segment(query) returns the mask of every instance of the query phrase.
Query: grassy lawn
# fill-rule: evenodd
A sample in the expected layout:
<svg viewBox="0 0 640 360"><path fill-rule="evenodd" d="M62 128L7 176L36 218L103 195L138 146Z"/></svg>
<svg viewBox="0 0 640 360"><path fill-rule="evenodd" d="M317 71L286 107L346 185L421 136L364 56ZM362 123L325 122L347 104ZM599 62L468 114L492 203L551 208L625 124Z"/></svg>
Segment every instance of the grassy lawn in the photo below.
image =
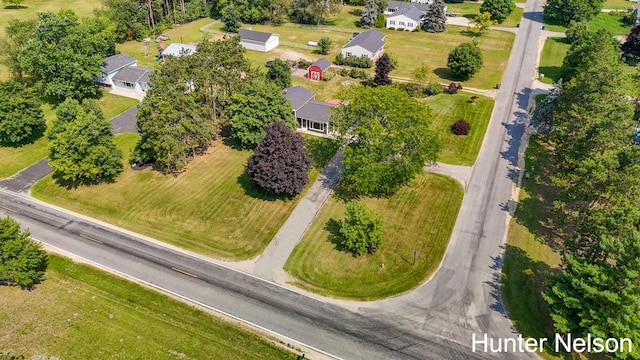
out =
<svg viewBox="0 0 640 360"><path fill-rule="evenodd" d="M617 16L614 16L608 13L600 13L592 19L589 23L589 29L593 31L601 29L605 29L613 35L627 35L630 31L630 27L623 23L622 18Z"/></svg>
<svg viewBox="0 0 640 360"><path fill-rule="evenodd" d="M570 47L570 45L565 38L547 38L544 44L540 59L539 73L544 75L541 81L545 83L551 84L559 80L563 60Z"/></svg>
<svg viewBox="0 0 640 360"><path fill-rule="evenodd" d="M554 223L551 206L556 194L550 178L553 173L548 146L538 137L532 137L526 153L526 169L530 174L529 179L523 179L523 185L520 192L517 210L509 226L503 271L503 298L510 317L523 336L537 338L545 337L552 338L554 331L546 304L540 294L544 289L545 273L560 264L559 240L554 231ZM560 359L560 354L553 354L551 348L547 347L543 357L550 359ZM532 269L535 274L526 280L523 270Z"/></svg>
<svg viewBox="0 0 640 360"><path fill-rule="evenodd" d="M498 24L497 26L502 27L516 27L521 21L521 17L522 19L524 9L518 7L517 6L509 16L502 24Z"/></svg>
<svg viewBox="0 0 640 360"><path fill-rule="evenodd" d="M452 3L446 4L448 12L453 12L470 19L474 19L478 15L480 11L481 3L477 2L464 2L462 3ZM523 9L516 7L510 15L502 24L498 24L497 26L502 27L515 27L520 21L523 14Z"/></svg>
<svg viewBox="0 0 640 360"><path fill-rule="evenodd" d="M48 143L45 137L43 136L30 143L17 147L6 147L0 146L0 179L11 176L44 158L48 155ZM138 100L128 98L110 94L103 91L101 97L97 100L107 120L112 118L138 103ZM41 106L48 124L55 118L55 109L53 105L46 103Z"/></svg>
<svg viewBox="0 0 640 360"><path fill-rule="evenodd" d="M222 144L217 144L204 156L199 156L192 161L185 172L177 176L165 176L149 168L142 170L131 170L125 158L125 170L114 183L80 187L70 190L60 186L49 176L37 183L31 191L34 196L43 200L152 237L165 242L210 256L232 259L245 259L258 255L267 245L295 206L299 198L285 199L265 196L250 185L245 169L246 162L251 152L234 150ZM116 137L117 143L127 157L139 137L133 134L123 134ZM313 169L310 175L310 183L318 176L319 170Z"/></svg>
<svg viewBox="0 0 640 360"><path fill-rule="evenodd" d="M43 283L32 291L25 291L15 287L0 287L0 318L3 325L0 330L0 349L10 349L30 360L35 355L57 356L63 359L99 359L116 358L125 359L178 358L203 359L207 358L230 359L294 359L295 355L274 344L276 340L267 340L251 330L219 319L205 312L129 281L55 255L50 255L50 264Z"/></svg>
<svg viewBox="0 0 640 360"><path fill-rule="evenodd" d="M619 9L617 10L624 9L631 9L634 3L631 2L627 0L608 0L603 4L603 9Z"/></svg>
<svg viewBox="0 0 640 360"><path fill-rule="evenodd" d="M545 28L545 30L556 32L565 32L568 30L568 26L564 24L557 22L554 21L550 19L546 16L544 16L543 19L543 24Z"/></svg>
<svg viewBox="0 0 640 360"><path fill-rule="evenodd" d="M434 120L433 124L443 143L443 149L439 161L455 165L473 165L481 146L495 101L487 97L481 96L472 103L468 101L473 94L463 92L454 95L441 94L425 99L424 103L431 107ZM464 136L456 136L451 132L450 126L462 117L471 124L470 134Z"/></svg>
<svg viewBox="0 0 640 360"><path fill-rule="evenodd" d="M361 300L379 299L409 290L419 285L435 271L444 255L463 196L463 189L456 180L442 175L425 173L420 175L408 185L389 198L367 198L361 199L384 218L384 243L381 249L372 255L365 255L355 258L349 253L336 250L336 222L343 218L345 203L333 196L329 199L292 253L285 266L285 270L295 277L294 283L298 286L324 295ZM414 249L419 252L415 266L412 266Z"/></svg>
<svg viewBox="0 0 640 360"><path fill-rule="evenodd" d="M356 6L344 5L341 9L340 13L334 16L331 16L327 19L321 22L324 25L328 25L340 27L350 27L356 29L361 29L357 27L361 17L361 12L364 6Z"/></svg>

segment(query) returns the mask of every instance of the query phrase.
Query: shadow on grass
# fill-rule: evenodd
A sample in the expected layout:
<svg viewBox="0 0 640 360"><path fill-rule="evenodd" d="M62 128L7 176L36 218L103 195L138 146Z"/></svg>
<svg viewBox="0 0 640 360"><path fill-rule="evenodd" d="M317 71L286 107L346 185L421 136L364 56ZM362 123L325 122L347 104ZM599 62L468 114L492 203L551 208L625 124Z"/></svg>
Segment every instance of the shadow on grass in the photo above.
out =
<svg viewBox="0 0 640 360"><path fill-rule="evenodd" d="M446 80L455 81L459 81L451 71L450 69L446 68L437 68L432 71L436 74L436 75L442 79Z"/></svg>
<svg viewBox="0 0 640 360"><path fill-rule="evenodd" d="M66 180L62 178L60 173L55 170L51 177L55 180L56 184L68 190L72 190L77 188L81 186L91 186L100 184L105 183L109 184L114 183L116 178L121 172L113 176L106 177L98 179L81 179L73 181L74 180Z"/></svg>
<svg viewBox="0 0 640 360"><path fill-rule="evenodd" d="M562 68L561 66L540 66L539 68L539 72L542 76L543 73L545 79L550 79L554 82L555 82L559 79L561 74Z"/></svg>
<svg viewBox="0 0 640 360"><path fill-rule="evenodd" d="M322 169L326 166L336 153L340 147L340 143L336 140L332 139L313 136L305 136L304 138L308 154L313 161L313 166L318 169Z"/></svg>
<svg viewBox="0 0 640 360"><path fill-rule="evenodd" d="M29 7L23 5L11 4L13 5L8 5L4 6L4 9L10 10L14 10L25 9Z"/></svg>
<svg viewBox="0 0 640 360"><path fill-rule="evenodd" d="M237 183L241 185L246 195L251 197L257 199L268 201L274 201L281 200L286 201L291 200L295 198L295 196L284 195L277 195L269 194L262 190L257 188L253 185L249 179L248 172L245 166L245 169L241 175L237 179Z"/></svg>
<svg viewBox="0 0 640 360"><path fill-rule="evenodd" d="M532 260L522 248L507 244L504 254L504 264L502 276L501 291L501 296L509 316L520 333L525 337L553 339L556 332L546 303L542 297L542 293L546 288L546 274L553 271L546 263ZM545 351L555 356L560 356L565 359L572 359L571 354L562 353L555 353L551 342L545 344ZM528 276L524 271L529 268L534 274Z"/></svg>
<svg viewBox="0 0 640 360"><path fill-rule="evenodd" d="M0 141L0 147L13 148L19 148L23 146L31 144L38 140L44 135L45 128L44 126L39 128L34 129L34 132L28 137L20 141L15 143L7 142Z"/></svg>
<svg viewBox="0 0 640 360"><path fill-rule="evenodd" d="M359 16L359 18L362 14L362 10L358 9L354 9L350 11L349 10L349 14L353 15L354 16Z"/></svg>

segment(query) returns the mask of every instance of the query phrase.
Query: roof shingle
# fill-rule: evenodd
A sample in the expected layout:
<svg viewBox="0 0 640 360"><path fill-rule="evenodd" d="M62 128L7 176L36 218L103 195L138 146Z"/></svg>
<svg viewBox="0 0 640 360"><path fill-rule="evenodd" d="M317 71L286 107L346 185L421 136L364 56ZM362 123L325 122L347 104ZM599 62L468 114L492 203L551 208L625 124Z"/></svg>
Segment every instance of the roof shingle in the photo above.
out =
<svg viewBox="0 0 640 360"><path fill-rule="evenodd" d="M128 65L136 62L136 59L125 53L120 53L122 54L117 54L109 57L105 59L102 65L102 72L109 73L115 71L124 67Z"/></svg>

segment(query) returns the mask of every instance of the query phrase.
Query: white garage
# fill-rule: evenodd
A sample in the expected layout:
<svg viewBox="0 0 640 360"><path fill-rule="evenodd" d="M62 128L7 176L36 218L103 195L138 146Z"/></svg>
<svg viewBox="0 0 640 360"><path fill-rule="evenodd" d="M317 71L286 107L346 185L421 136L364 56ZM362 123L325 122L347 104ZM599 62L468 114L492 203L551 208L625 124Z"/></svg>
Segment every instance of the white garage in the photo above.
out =
<svg viewBox="0 0 640 360"><path fill-rule="evenodd" d="M240 45L247 49L257 51L263 52L267 52L271 50L279 45L279 34L275 34L255 31L243 29L239 31L240 36L241 38Z"/></svg>

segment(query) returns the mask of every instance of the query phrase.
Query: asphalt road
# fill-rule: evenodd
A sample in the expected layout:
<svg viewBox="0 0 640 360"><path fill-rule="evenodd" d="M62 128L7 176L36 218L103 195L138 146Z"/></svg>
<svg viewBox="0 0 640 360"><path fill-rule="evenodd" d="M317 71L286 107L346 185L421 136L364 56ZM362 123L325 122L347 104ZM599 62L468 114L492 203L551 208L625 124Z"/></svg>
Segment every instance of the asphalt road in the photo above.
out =
<svg viewBox="0 0 640 360"><path fill-rule="evenodd" d="M482 148L467 185L467 190L448 250L439 270L429 282L411 293L383 301L364 304L354 311L307 297L256 277L235 271L194 255L187 254L97 222L0 189L0 214L11 215L32 231L34 238L116 272L272 331L340 358L351 359L469 359L524 358L523 354L485 354L471 352L471 335L488 333L490 337L513 337L515 333L510 321L506 318L500 297L500 269L502 265L503 245L509 210L513 210L512 192L515 188L517 156L526 121L525 110L533 79L542 14L542 0L529 0L516 39Z"/></svg>

